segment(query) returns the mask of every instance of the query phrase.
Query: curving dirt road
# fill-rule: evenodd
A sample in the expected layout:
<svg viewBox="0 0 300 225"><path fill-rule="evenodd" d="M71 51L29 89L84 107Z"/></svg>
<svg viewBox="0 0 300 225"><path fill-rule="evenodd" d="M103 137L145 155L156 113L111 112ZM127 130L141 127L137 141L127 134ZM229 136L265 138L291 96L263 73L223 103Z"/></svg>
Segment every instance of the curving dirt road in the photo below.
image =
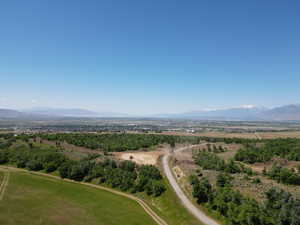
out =
<svg viewBox="0 0 300 225"><path fill-rule="evenodd" d="M169 152L163 156L162 161L164 171L166 176L169 181L170 184L173 188L176 194L183 204L186 209L192 214L201 222L207 225L221 225L209 217L203 212L198 208L193 205L193 204L184 193L178 184L176 180L173 175L173 174L169 165L169 159L171 155ZM183 151L187 149L193 147L198 146L200 145L196 145L192 146L184 147L177 149L175 150L177 151Z"/></svg>
<svg viewBox="0 0 300 225"><path fill-rule="evenodd" d="M168 225L165 221L156 214L144 201L132 195L125 193L112 189L105 187L89 183L83 182L78 182L68 179L62 179L59 177L52 175L39 172L29 171L22 169L13 167L5 166L0 166L0 169L6 169L7 171L12 170L25 172L38 175L66 181L66 182L77 183L95 188L107 191L133 200L137 202L153 220L159 225ZM2 183L6 186L8 182L8 176ZM8 171L8 175L9 177L9 173Z"/></svg>

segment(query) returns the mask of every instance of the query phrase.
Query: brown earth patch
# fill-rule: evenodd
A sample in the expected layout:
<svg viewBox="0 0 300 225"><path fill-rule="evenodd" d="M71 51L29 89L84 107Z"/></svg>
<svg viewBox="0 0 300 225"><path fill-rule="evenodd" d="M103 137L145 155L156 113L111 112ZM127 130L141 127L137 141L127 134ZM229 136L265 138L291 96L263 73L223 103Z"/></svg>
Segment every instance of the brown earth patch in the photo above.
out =
<svg viewBox="0 0 300 225"><path fill-rule="evenodd" d="M288 131L284 132L258 132L259 136L264 139L268 139L281 138L300 138L300 131Z"/></svg>
<svg viewBox="0 0 300 225"><path fill-rule="evenodd" d="M141 151L139 152L133 151L129 152L116 152L112 153L115 157L116 158L122 160L129 160L141 165L156 165L160 156L164 154L164 152L162 151Z"/></svg>

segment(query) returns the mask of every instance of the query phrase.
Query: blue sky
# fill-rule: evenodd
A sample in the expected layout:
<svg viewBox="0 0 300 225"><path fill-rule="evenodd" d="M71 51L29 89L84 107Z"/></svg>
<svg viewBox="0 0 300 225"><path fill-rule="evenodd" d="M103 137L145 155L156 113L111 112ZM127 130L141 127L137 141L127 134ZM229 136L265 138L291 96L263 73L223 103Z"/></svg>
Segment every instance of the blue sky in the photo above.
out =
<svg viewBox="0 0 300 225"><path fill-rule="evenodd" d="M300 2L275 0L231 1L211 1L131 0L84 1L38 0L17 1L12 0L0 2L0 107L11 108L27 108L40 106L74 108L80 107L100 111L108 111L144 114L187 111L208 108L220 108L244 105L273 106L300 102Z"/></svg>

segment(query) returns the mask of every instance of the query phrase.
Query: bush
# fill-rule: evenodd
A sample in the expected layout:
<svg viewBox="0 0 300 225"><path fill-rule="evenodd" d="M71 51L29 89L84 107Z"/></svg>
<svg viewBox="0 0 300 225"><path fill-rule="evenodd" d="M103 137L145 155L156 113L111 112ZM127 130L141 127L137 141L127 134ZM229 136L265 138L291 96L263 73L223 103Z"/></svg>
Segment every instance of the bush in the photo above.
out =
<svg viewBox="0 0 300 225"><path fill-rule="evenodd" d="M220 187L231 186L231 182L233 178L228 174L226 173L219 173L217 177L216 185Z"/></svg>
<svg viewBox="0 0 300 225"><path fill-rule="evenodd" d="M300 175L295 172L294 170L286 168L282 168L282 167L275 164L274 163L272 167L268 172L267 170L266 175L272 179L276 180L277 182L287 184L300 185Z"/></svg>
<svg viewBox="0 0 300 225"><path fill-rule="evenodd" d="M4 164L9 162L8 155L6 151L0 151L0 164Z"/></svg>
<svg viewBox="0 0 300 225"><path fill-rule="evenodd" d="M251 182L255 184L260 184L261 182L262 181L258 178L256 178Z"/></svg>
<svg viewBox="0 0 300 225"><path fill-rule="evenodd" d="M195 163L200 166L204 169L209 170L223 171L229 173L238 173L242 172L243 168L241 165L231 160L227 163L223 160L219 158L216 154L210 152L202 151L197 152L199 153L194 154L193 158L194 158Z"/></svg>
<svg viewBox="0 0 300 225"><path fill-rule="evenodd" d="M18 160L16 164L18 168L25 168L26 166L26 160Z"/></svg>
<svg viewBox="0 0 300 225"><path fill-rule="evenodd" d="M59 174L61 178L68 178L70 177L70 173L71 167L72 165L70 161L66 161L68 162L64 162L59 168Z"/></svg>
<svg viewBox="0 0 300 225"><path fill-rule="evenodd" d="M212 194L212 187L206 178L204 178L200 180L197 177L194 176L190 177L191 186L192 185L193 187L193 197L197 199L198 204L208 202Z"/></svg>
<svg viewBox="0 0 300 225"><path fill-rule="evenodd" d="M53 172L57 170L58 166L56 162L48 162L45 166L45 170L48 174L49 173Z"/></svg>
<svg viewBox="0 0 300 225"><path fill-rule="evenodd" d="M28 168L30 170L34 171L38 171L44 169L42 163L40 161L36 160L30 160L32 161L28 161L26 164L26 168Z"/></svg>

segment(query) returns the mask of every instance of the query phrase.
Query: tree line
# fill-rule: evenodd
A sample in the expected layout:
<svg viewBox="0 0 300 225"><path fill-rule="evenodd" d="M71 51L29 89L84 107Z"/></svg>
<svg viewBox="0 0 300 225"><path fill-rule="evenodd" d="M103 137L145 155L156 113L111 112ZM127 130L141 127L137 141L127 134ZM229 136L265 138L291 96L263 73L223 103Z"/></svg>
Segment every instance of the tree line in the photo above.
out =
<svg viewBox="0 0 300 225"><path fill-rule="evenodd" d="M72 160L66 157L63 153L56 149L52 148L38 147L32 146L28 147L20 146L20 147L5 149L0 149L0 164L11 164L16 166L19 168L23 168L34 171L44 171L48 173L58 171L61 178L68 178L77 181L84 181L89 182L95 179L100 183L106 184L113 188L118 188L124 191L129 191L133 193L138 192L145 192L149 195L158 196L162 194L166 189L159 170L155 166L147 165L140 166L130 161L124 161L118 162L111 159L105 159L97 160L98 155L90 155L87 157L80 160Z"/></svg>
<svg viewBox="0 0 300 225"><path fill-rule="evenodd" d="M205 141L213 143L219 142L223 142L227 144L239 144L246 145L258 143L263 141L261 140L253 139L241 138L237 138L217 137L209 137L201 136L200 138Z"/></svg>
<svg viewBox="0 0 300 225"><path fill-rule="evenodd" d="M189 137L166 135L142 134L128 134L124 133L120 134L111 133L101 134L95 134L73 133L64 133L62 134L40 134L39 136L50 141L61 142L65 141L71 144L82 147L86 147L92 149L100 149L108 152L117 151L137 150L143 148L149 148L156 145L165 143L169 144L174 147L176 143L180 143L187 142L195 144L200 142L200 138L194 137Z"/></svg>

